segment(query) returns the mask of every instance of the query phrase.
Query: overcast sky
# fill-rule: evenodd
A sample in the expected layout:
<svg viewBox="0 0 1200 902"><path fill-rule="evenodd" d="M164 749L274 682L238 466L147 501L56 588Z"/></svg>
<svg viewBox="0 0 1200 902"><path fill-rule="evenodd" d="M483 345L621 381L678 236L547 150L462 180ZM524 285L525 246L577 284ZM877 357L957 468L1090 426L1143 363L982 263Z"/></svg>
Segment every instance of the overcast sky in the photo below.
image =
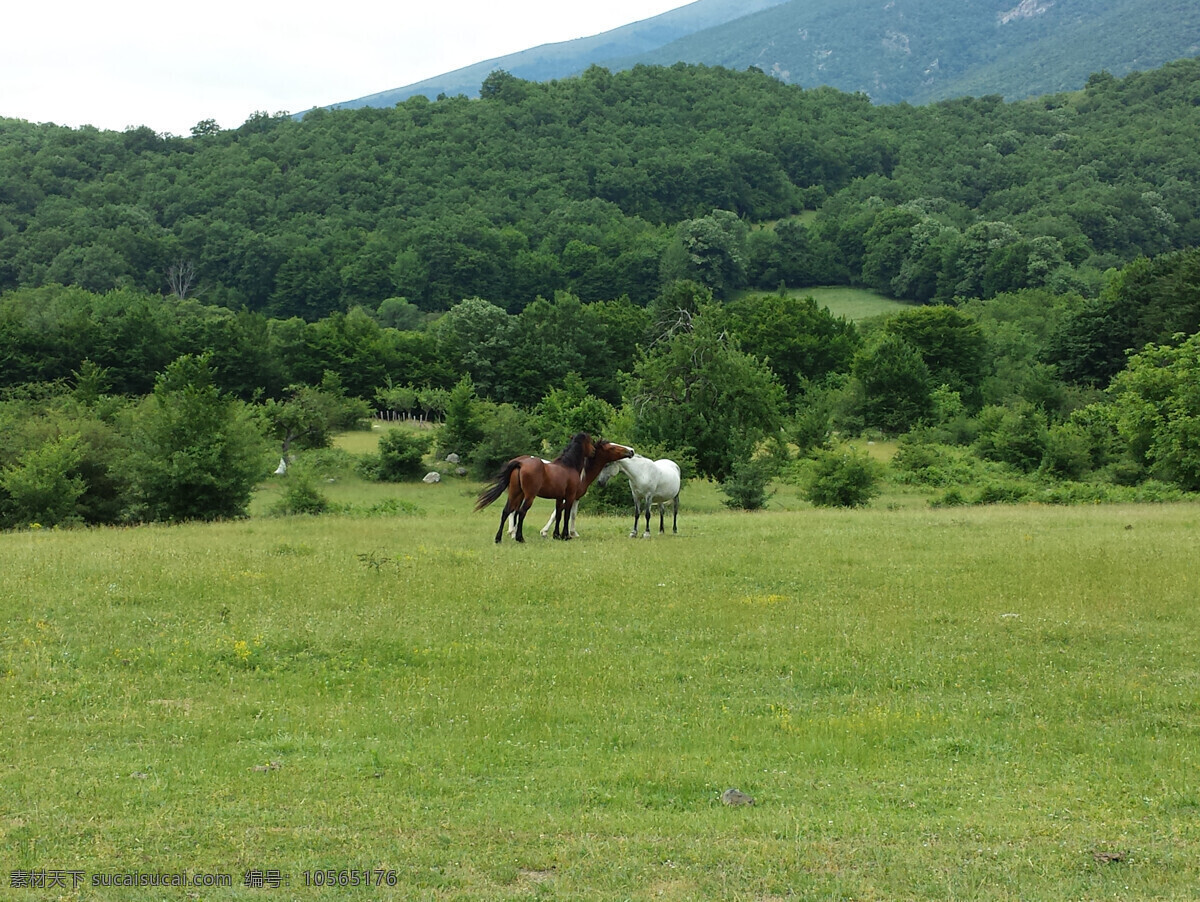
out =
<svg viewBox="0 0 1200 902"><path fill-rule="evenodd" d="M115 130L144 125L156 131L186 136L197 122L213 118L221 128L235 128L256 112L296 112L403 86L461 67L542 44L588 36L687 5L688 0L398 0L342 0L319 3L306 0L211 0L201 4L166 0L12 0L2 14L4 45L0 57L0 117Z"/></svg>

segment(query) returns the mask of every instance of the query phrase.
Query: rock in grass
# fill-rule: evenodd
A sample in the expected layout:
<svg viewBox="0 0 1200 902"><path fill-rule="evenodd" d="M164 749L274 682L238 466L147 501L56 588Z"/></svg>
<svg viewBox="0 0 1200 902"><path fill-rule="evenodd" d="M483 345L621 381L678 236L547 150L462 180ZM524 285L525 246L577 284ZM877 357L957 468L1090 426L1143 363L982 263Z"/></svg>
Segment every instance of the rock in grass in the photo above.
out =
<svg viewBox="0 0 1200 902"><path fill-rule="evenodd" d="M723 792L720 798L722 803L729 806L736 806L753 805L755 801L752 797L735 788L729 788Z"/></svg>

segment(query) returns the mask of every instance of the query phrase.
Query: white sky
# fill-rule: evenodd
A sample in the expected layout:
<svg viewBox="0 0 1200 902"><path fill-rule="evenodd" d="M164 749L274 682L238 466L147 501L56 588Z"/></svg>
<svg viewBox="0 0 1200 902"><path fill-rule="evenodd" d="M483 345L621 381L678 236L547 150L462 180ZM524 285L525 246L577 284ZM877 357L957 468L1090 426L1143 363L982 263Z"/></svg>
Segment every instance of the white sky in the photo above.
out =
<svg viewBox="0 0 1200 902"><path fill-rule="evenodd" d="M296 112L407 85L468 65L543 44L592 35L686 5L690 0L343 0L321 3L310 0L208 0L199 4L169 0L9 0L0 16L4 38L0 61L0 117L115 130L144 125L160 132L186 136L197 122L213 118L221 128L235 128L256 112Z"/></svg>

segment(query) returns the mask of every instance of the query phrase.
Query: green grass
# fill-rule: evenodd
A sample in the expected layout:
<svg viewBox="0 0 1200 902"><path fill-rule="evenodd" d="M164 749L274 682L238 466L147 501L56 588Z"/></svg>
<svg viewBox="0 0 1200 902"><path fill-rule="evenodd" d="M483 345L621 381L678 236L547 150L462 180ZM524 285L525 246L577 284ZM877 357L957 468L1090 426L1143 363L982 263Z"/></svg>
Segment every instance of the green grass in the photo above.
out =
<svg viewBox="0 0 1200 902"><path fill-rule="evenodd" d="M835 315L851 321L857 321L875 316L896 313L913 305L890 298L876 292L865 289L842 286L796 289L793 293L803 296L811 296Z"/></svg>
<svg viewBox="0 0 1200 902"><path fill-rule="evenodd" d="M680 535L628 540L626 517L580 517L581 540L492 544L499 511L470 512L477 485L461 481L382 488L341 479L330 493L390 492L421 509L405 516L254 519L224 524L0 534L0 880L19 869L232 873L236 887L218 890L91 890L62 898L113 899L1012 899L1192 899L1200 882L1200 691L1196 505L926 509L812 510L792 501L757 514L726 512L706 484L685 493ZM304 886L304 870L394 869L397 886L334 890ZM289 889L242 889L245 869L276 869L292 878ZM732 785L757 797L753 808L724 808L717 796Z"/></svg>

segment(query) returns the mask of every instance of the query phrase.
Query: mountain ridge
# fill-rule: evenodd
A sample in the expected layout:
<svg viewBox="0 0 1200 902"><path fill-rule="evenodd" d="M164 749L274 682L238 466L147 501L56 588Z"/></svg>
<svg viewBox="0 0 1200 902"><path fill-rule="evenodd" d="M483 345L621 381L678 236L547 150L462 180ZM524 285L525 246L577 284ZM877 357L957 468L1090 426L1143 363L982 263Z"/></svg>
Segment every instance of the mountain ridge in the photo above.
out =
<svg viewBox="0 0 1200 902"><path fill-rule="evenodd" d="M593 61L652 51L691 33L723 24L751 13L783 3L788 0L697 0L692 3L644 20L639 20L598 34L560 42L549 43L476 63L405 86L382 91L351 100L331 104L329 108L342 109L377 106L389 106L420 93L432 99L441 94L477 96L482 81L492 72L500 68L524 80L539 81L572 76L586 68Z"/></svg>
<svg viewBox="0 0 1200 902"><path fill-rule="evenodd" d="M485 77L499 68L525 80L541 81L574 76L594 64L617 72L639 64L670 65L677 62L722 66L738 70L756 67L787 83L809 88L825 85L853 93L862 92L877 103L923 103L960 96L998 94L1010 100L1080 89L1091 74L1102 71L1118 76L1200 54L1200 5L1188 0L1161 0L1153 5L1137 0L977 0L968 8L927 0L698 0L690 5L593 36L534 48L484 61L406 86L330 105L334 109L392 105L417 94L476 96Z"/></svg>

